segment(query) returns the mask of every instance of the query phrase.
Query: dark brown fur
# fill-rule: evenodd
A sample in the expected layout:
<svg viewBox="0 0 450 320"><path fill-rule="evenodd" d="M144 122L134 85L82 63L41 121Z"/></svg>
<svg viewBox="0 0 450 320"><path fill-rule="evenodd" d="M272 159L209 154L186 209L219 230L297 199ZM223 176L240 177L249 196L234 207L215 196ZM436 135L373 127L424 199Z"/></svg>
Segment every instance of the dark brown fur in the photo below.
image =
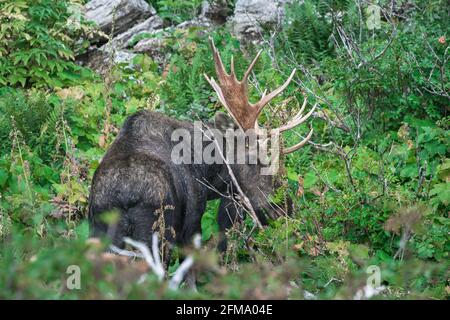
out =
<svg viewBox="0 0 450 320"><path fill-rule="evenodd" d="M116 246L123 247L123 237L127 236L150 245L156 221L160 218L163 210L166 230L165 237L169 242L184 245L190 243L194 234L202 232L200 222L208 200L220 198L219 194L204 185L208 184L221 192L226 193L230 184L230 178L226 165L218 164L209 165L203 164L174 164L171 160L171 150L177 142L171 142L171 135L174 129L184 128L192 133L194 129L192 122L174 120L158 112L140 111L128 118L118 136L105 155L95 173L93 178L89 204L89 218L92 236L108 236ZM276 188L273 176L261 176L259 173L260 165L233 165L232 167L237 179L243 190L249 198L260 220L265 223L267 210L272 210L266 198ZM229 206L230 200L223 198L219 213L219 224L222 232L229 228L236 217L237 212ZM102 221L101 214L113 210L119 211L119 221L111 226ZM214 126L219 129L227 126L226 122L232 123L231 119L220 113L216 118ZM221 248L226 248L226 242L222 241Z"/></svg>

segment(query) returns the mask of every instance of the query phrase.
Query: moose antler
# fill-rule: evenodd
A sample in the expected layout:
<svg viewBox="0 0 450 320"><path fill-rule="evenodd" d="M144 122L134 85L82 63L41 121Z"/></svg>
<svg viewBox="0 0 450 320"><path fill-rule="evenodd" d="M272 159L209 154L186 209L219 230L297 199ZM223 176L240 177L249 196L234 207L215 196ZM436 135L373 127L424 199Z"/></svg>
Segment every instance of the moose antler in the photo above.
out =
<svg viewBox="0 0 450 320"><path fill-rule="evenodd" d="M210 78L204 73L206 79L217 93L219 100L239 126L245 131L249 129L254 129L259 130L258 117L264 106L285 90L295 75L296 69L294 68L289 77L284 84L268 94L266 94L267 90L265 90L260 100L254 104L250 103L248 99L248 78L253 67L261 54L262 50L259 51L244 74L243 78L240 82L236 77L233 56L231 59L231 69L230 74L227 73L224 66L219 53L215 46L211 37L209 37L212 49L216 72L220 84L217 83L214 78ZM307 103L306 97L301 109L291 121L279 128L271 130L276 130L280 133L293 128L306 121L313 113L317 105L314 106L309 113L302 117L302 113ZM312 136L313 130L311 130L305 139L299 143L291 147L284 149L282 153L290 153L302 147Z"/></svg>

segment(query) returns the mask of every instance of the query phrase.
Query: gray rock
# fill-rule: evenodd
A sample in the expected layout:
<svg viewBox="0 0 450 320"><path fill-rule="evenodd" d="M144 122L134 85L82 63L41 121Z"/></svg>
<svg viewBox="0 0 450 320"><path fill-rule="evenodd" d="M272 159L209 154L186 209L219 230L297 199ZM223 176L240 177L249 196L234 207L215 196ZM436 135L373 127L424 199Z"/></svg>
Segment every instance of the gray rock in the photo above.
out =
<svg viewBox="0 0 450 320"><path fill-rule="evenodd" d="M114 35L116 35L124 32L144 19L156 14L155 9L148 4L145 0L90 0L84 7L85 18L88 20L92 20L98 24L101 30L107 34L110 34L113 26L113 17L114 19Z"/></svg>
<svg viewBox="0 0 450 320"><path fill-rule="evenodd" d="M106 73L110 65L110 61L111 57L110 50L111 47L107 44L106 44L99 48L95 48L78 59L78 63L82 65L90 68L102 75ZM116 65L122 63L131 63L132 59L137 55L131 51L125 50L115 50L113 57L112 65Z"/></svg>
<svg viewBox="0 0 450 320"><path fill-rule="evenodd" d="M164 29L154 30L149 37L141 40L135 44L132 50L137 53L144 53L151 57L160 67L165 65L170 54L167 49L168 43L167 38L172 36L175 31L187 30L194 27L198 33L208 33L214 26L213 22L205 17L201 16L191 20L183 22L176 26L169 27Z"/></svg>
<svg viewBox="0 0 450 320"><path fill-rule="evenodd" d="M288 2L292 2L289 0L238 0L235 5L234 16L232 19L232 27L234 34L240 38L252 39L257 38L263 27L269 27L275 25L280 22L284 15L284 5Z"/></svg>
<svg viewBox="0 0 450 320"><path fill-rule="evenodd" d="M173 28L178 30L185 29L193 28L193 27L197 28L201 28L207 30L211 29L213 26L212 21L204 17L199 17L191 20L185 21L181 23L174 27Z"/></svg>
<svg viewBox="0 0 450 320"><path fill-rule="evenodd" d="M130 29L125 32L120 34L112 40L112 46L116 48L123 48L129 46L132 39L136 36L142 33L152 33L156 30L163 28L163 20L158 16L154 15L146 20L134 26Z"/></svg>
<svg viewBox="0 0 450 320"><path fill-rule="evenodd" d="M117 51L114 57L114 64L129 63L131 62L136 55L135 53L128 51L124 50L120 50L122 51Z"/></svg>
<svg viewBox="0 0 450 320"><path fill-rule="evenodd" d="M137 53L144 53L151 57L158 65L163 65L165 61L165 42L163 38L150 38L144 39L140 41L134 46L133 51Z"/></svg>
<svg viewBox="0 0 450 320"><path fill-rule="evenodd" d="M228 17L232 14L232 10L229 6L229 0L203 0L202 5L200 17L204 17L210 20L216 24L221 24L225 23Z"/></svg>
<svg viewBox="0 0 450 320"><path fill-rule="evenodd" d="M152 53L159 50L163 47L164 39L158 38L148 38L140 41L133 48L134 52L141 53Z"/></svg>

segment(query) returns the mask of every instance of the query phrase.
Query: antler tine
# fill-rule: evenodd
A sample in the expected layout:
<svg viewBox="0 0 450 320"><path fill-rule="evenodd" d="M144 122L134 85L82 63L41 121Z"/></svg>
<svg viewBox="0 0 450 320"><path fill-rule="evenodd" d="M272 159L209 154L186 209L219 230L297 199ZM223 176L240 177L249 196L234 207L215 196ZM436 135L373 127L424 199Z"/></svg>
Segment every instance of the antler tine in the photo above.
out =
<svg viewBox="0 0 450 320"><path fill-rule="evenodd" d="M300 117L303 110L306 104L304 103L299 113L294 117L292 121L289 122L285 125L279 128L280 132L283 132L291 129L301 124L307 120L313 113L315 110L317 106L317 102L313 107L305 116L301 117Z"/></svg>
<svg viewBox="0 0 450 320"><path fill-rule="evenodd" d="M262 98L264 98L265 97L267 93L267 89L266 88L262 94Z"/></svg>
<svg viewBox="0 0 450 320"><path fill-rule="evenodd" d="M232 54L231 58L231 62L230 64L231 72L230 70L231 76L233 76L235 80L236 78L235 69L234 62L234 58Z"/></svg>
<svg viewBox="0 0 450 320"><path fill-rule="evenodd" d="M224 97L222 90L213 77L209 78L205 73L204 75L205 79L206 79L216 92L218 96L219 100L223 106L227 109L228 112L235 121L239 124L240 122L236 118L234 114L231 110L227 103L226 104L226 100Z"/></svg>
<svg viewBox="0 0 450 320"><path fill-rule="evenodd" d="M294 117L293 119L297 119L297 118L301 117L302 114L306 106L308 98L307 100L307 96L306 98L305 96L304 101L300 110Z"/></svg>
<svg viewBox="0 0 450 320"><path fill-rule="evenodd" d="M212 76L210 79L205 73L204 75L205 79L206 79L216 92L221 103L226 107L227 107L225 99L223 95L223 93L220 87Z"/></svg>
<svg viewBox="0 0 450 320"><path fill-rule="evenodd" d="M215 62L215 66L216 72L220 82L222 82L224 77L228 76L219 53L216 47L212 38L213 37L209 37L209 38L213 53L213 57Z"/></svg>
<svg viewBox="0 0 450 320"><path fill-rule="evenodd" d="M257 61L263 50L261 48L257 54L250 65L249 66L245 73L243 78L241 82L243 82L247 81L248 77L249 77L250 73Z"/></svg>
<svg viewBox="0 0 450 320"><path fill-rule="evenodd" d="M285 90L292 80L297 69L293 69L288 79L279 87L268 94L265 89L260 100L256 104L251 104L248 99L248 78L262 51L259 51L247 69L242 80L237 80L235 72L234 59L232 55L231 59L230 74L227 73L219 53L215 46L213 39L210 37L210 39L218 82L213 77L209 77L205 74L205 78L216 92L220 102L225 108L241 129L245 131L250 129L255 130L257 134L263 133L258 124L258 117L264 106ZM307 102L307 98L305 98L302 106L299 112L286 124L277 129L272 129L272 133L279 134L295 127L306 121L315 111L317 104L305 115L303 115ZM295 145L282 150L285 155L301 148L310 140L313 133L312 127L305 139Z"/></svg>
<svg viewBox="0 0 450 320"><path fill-rule="evenodd" d="M311 127L311 129L306 138L305 138L299 143L290 147L286 148L282 150L283 154L288 154L293 152L299 149L305 145L310 139L313 133L313 129Z"/></svg>
<svg viewBox="0 0 450 320"><path fill-rule="evenodd" d="M257 103L254 105L257 107L258 113L262 110L262 108L278 95L285 90L295 75L296 69L294 68L291 74L284 84L279 87L273 91L261 98L261 100Z"/></svg>
<svg viewBox="0 0 450 320"><path fill-rule="evenodd" d="M232 55L231 60L231 74L227 73L219 53L211 36L210 40L218 81L216 82L213 78L205 77L216 92L221 103L227 110L243 131L256 128L257 119L263 107L284 90L290 83L297 69L293 70L290 76L283 85L268 94L265 90L260 101L255 104L250 103L248 97L248 78L262 51L259 51L247 69L242 80L237 80L235 72L234 59Z"/></svg>

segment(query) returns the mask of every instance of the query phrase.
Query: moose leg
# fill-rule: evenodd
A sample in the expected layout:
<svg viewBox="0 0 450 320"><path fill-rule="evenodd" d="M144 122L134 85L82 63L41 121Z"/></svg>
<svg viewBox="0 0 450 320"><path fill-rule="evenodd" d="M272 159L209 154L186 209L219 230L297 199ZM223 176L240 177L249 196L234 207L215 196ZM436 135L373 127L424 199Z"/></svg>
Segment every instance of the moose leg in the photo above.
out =
<svg viewBox="0 0 450 320"><path fill-rule="evenodd" d="M152 242L153 226L158 218L155 207L144 203L141 203L131 208L127 212L132 222L132 227L133 225L131 236L132 239L146 244L150 249Z"/></svg>
<svg viewBox="0 0 450 320"><path fill-rule="evenodd" d="M154 232L158 233L159 245L160 252L165 269L170 264L171 251L175 242L175 232L173 226L173 217L176 210L175 206L168 204L162 209L158 206L142 203L132 208L130 211L133 223L133 227L132 238L137 241L143 242L150 248L152 248L152 236Z"/></svg>
<svg viewBox="0 0 450 320"><path fill-rule="evenodd" d="M232 200L227 198L222 198L220 204L218 212L218 218L219 232L220 232L218 248L219 252L224 252L227 250L227 246L226 231L230 229L235 223L241 219L242 211L240 207L237 207L236 203Z"/></svg>
<svg viewBox="0 0 450 320"><path fill-rule="evenodd" d="M206 208L206 193L201 193L198 189L194 189L191 194L200 194L196 201L189 201L186 205L185 217L181 237L179 238L182 245L187 246L197 246L193 243L194 237L197 234L201 235L201 219L203 215ZM195 270L191 268L187 273L184 280L187 287L193 291L197 291L196 284L196 274Z"/></svg>
<svg viewBox="0 0 450 320"><path fill-rule="evenodd" d="M176 237L182 245L187 246L192 246L193 244L194 235L201 234L201 219L205 211L206 207L207 198L206 191L202 190L195 184L188 187L188 195L190 195L185 204L185 209L183 222L181 234Z"/></svg>
<svg viewBox="0 0 450 320"><path fill-rule="evenodd" d="M192 269L188 271L185 278L186 287L191 290L195 292L197 292L196 279L196 274L195 270Z"/></svg>

